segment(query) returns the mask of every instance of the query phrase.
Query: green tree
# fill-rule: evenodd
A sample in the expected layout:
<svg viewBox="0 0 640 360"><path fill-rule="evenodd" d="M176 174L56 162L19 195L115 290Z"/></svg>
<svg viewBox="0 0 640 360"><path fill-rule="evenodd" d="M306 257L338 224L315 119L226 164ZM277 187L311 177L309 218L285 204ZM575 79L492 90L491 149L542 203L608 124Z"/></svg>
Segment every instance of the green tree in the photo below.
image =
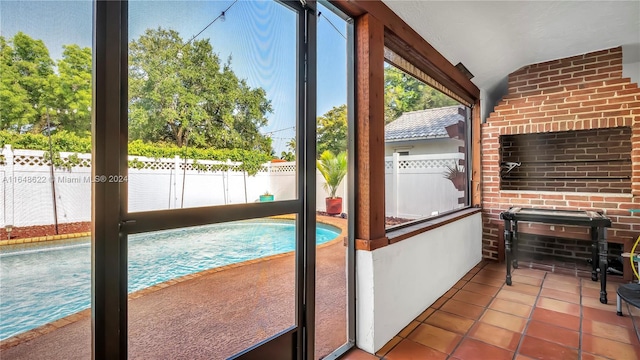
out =
<svg viewBox="0 0 640 360"><path fill-rule="evenodd" d="M92 53L90 48L81 48L77 45L65 45L61 60L57 62L58 75L50 80L52 87L51 102L52 107L56 109L50 116L53 123L59 130L64 130L81 135L89 134L91 127L91 117L92 87L91 83L92 75Z"/></svg>
<svg viewBox="0 0 640 360"><path fill-rule="evenodd" d="M47 118L44 116L48 97L51 92L51 80L54 75L54 61L49 57L49 52L43 41L34 39L19 31L9 42L2 38L1 42L2 50L2 93L3 110L7 107L7 122L3 121L2 128L11 128L16 131L23 131L27 129L32 132L40 132L42 123ZM19 101L23 104L15 108L8 109L11 105L16 105ZM26 109L32 107L33 111Z"/></svg>
<svg viewBox="0 0 640 360"><path fill-rule="evenodd" d="M385 123L392 122L405 112L435 108L450 106L458 104L457 102L446 95L396 68L392 66L387 66L384 71L385 77L385 95L384 99L385 107Z"/></svg>
<svg viewBox="0 0 640 360"><path fill-rule="evenodd" d="M263 88L251 88L245 81L238 78L231 68L231 58L223 65L207 39L184 42L176 31L159 28L148 30L129 45L130 111L129 116L131 138L147 141L173 143L180 147L185 145L204 148L257 150L266 153L271 153L271 139L261 134L258 130L267 124L266 114L273 111Z"/></svg>
<svg viewBox="0 0 640 360"><path fill-rule="evenodd" d="M317 125L317 152L319 155L328 150L335 154L338 154L347 150L347 108L346 104L334 107L318 118Z"/></svg>
<svg viewBox="0 0 640 360"><path fill-rule="evenodd" d="M13 50L4 37L0 37L0 130L8 130L20 133L36 120L37 113L30 101L28 92L20 85L20 75L13 63Z"/></svg>
<svg viewBox="0 0 640 360"><path fill-rule="evenodd" d="M294 137L288 141L286 145L287 147L287 151L282 151L280 157L280 159L288 161L295 161L296 157L295 155L296 151L296 138Z"/></svg>

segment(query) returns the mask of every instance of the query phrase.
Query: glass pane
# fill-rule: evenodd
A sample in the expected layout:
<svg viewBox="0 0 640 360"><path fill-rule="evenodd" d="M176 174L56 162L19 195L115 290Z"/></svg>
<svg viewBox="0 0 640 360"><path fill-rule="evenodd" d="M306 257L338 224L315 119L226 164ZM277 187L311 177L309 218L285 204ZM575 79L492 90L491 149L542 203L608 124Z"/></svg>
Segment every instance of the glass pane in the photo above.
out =
<svg viewBox="0 0 640 360"><path fill-rule="evenodd" d="M295 283L296 218L294 214L275 218L257 219L133 235L129 237L129 324L130 344L129 353L131 358L193 358L224 359L295 325L296 294ZM329 226L318 226L318 243L325 243L338 237L339 229Z"/></svg>
<svg viewBox="0 0 640 360"><path fill-rule="evenodd" d="M279 3L268 1L233 2L203 1L157 2L153 1L131 1L129 5L129 178L129 208L130 212L297 199L297 172L295 163L297 76L296 50L297 42L297 14Z"/></svg>
<svg viewBox="0 0 640 360"><path fill-rule="evenodd" d="M91 170L92 30L93 5L89 0L68 2L0 1L0 137L0 345L2 358L91 358L91 331L90 316L91 294L91 247L89 239L91 227Z"/></svg>
<svg viewBox="0 0 640 360"><path fill-rule="evenodd" d="M347 22L325 6L318 4L319 16L317 27L318 38L317 49L318 56L317 75L317 104L318 108L317 131L317 143L319 166L323 171L318 170L317 177L316 197L318 214L316 220L319 227L329 224L341 228L341 235L332 241L316 248L316 322L315 359L323 358L347 342L347 308L346 247L343 243L348 231L347 220L347 143L348 137L347 110Z"/></svg>
<svg viewBox="0 0 640 360"><path fill-rule="evenodd" d="M471 109L459 103L419 80L389 64L385 64L385 187L386 223L387 227L439 215L468 205L468 174L466 170L468 139L470 132Z"/></svg>

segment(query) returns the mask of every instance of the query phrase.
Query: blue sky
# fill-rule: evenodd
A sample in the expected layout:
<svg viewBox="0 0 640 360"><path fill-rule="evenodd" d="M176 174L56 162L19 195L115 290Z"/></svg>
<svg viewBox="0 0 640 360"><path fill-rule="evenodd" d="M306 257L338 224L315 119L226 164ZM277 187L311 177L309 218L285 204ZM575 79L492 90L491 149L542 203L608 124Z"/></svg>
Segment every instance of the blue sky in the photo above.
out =
<svg viewBox="0 0 640 360"><path fill-rule="evenodd" d="M225 21L218 20L197 37L197 39L209 38L215 51L223 62L231 55L233 71L254 87L261 87L265 89L275 111L268 115L269 123L262 131L271 134L275 151L278 156L285 147L286 142L294 136L295 112L295 14L280 4L269 1L239 0L225 15ZM1 0L0 5L0 34L7 39L20 30L34 38L43 40L47 46L53 59L60 59L63 44L75 44L90 47L92 40L92 2L88 0L70 1L11 1ZM170 28L178 31L185 42L199 32L234 1L129 1L129 39L136 39L148 28ZM323 16L318 22L318 115L346 102L346 41L339 32L346 36L346 26L344 21L322 6L321 12L337 27L338 32Z"/></svg>

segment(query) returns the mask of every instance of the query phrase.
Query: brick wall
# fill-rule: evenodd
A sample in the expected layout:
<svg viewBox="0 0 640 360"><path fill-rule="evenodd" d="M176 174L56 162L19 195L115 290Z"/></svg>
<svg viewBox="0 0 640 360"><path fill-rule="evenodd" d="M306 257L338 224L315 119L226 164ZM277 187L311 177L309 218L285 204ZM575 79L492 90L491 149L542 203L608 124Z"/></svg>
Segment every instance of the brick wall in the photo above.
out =
<svg viewBox="0 0 640 360"><path fill-rule="evenodd" d="M511 206L530 206L555 209L594 209L604 211L612 220L613 228L608 230L608 238L622 241L636 238L640 233L640 215L630 215L629 209L640 208L640 91L637 85L622 77L622 49L618 47L563 59L526 66L509 75L508 93L498 104L482 127L483 257L498 259L499 223L499 214ZM627 193L601 192L572 192L559 190L552 192L525 190L500 190L500 136L520 134L544 134L577 130L616 128L625 127L630 128L631 160L631 179L625 187ZM522 224L521 231L526 232L535 231L550 232L560 237L588 239L587 229L565 226L552 228L541 224Z"/></svg>
<svg viewBox="0 0 640 360"><path fill-rule="evenodd" d="M500 153L502 162L514 162L522 164L507 172L504 167L501 173L500 190L523 190L577 192L631 193L631 127L618 127L617 128L599 129L500 136Z"/></svg>
<svg viewBox="0 0 640 360"><path fill-rule="evenodd" d="M520 258L534 257L538 254L551 255L558 258L564 258L569 259L582 258L586 259L591 258L591 246L590 242L579 239L571 239L551 237L531 234L520 234L518 241L518 250ZM611 258L619 255L623 252L622 244L609 244L608 251Z"/></svg>

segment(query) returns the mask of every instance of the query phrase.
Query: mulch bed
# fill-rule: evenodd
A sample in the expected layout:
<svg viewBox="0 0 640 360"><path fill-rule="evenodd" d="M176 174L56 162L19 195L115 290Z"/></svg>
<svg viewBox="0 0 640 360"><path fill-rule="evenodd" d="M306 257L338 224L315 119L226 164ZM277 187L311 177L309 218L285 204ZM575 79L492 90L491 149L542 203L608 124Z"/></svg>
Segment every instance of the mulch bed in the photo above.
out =
<svg viewBox="0 0 640 360"><path fill-rule="evenodd" d="M11 230L11 239L15 239L37 237L54 235L88 232L91 230L91 222L76 222L74 223L64 223L58 224L58 232L56 233L54 225L46 225L22 227L16 227ZM6 239L6 228L0 228L0 239Z"/></svg>
<svg viewBox="0 0 640 360"><path fill-rule="evenodd" d="M42 225L40 226L18 227L13 228L11 235L11 239L15 239L36 237L56 235L54 225ZM69 234L87 232L91 230L91 222L76 222L74 223L62 223L58 225L58 234ZM391 217L386 217L385 223L387 227L413 221L410 219ZM344 213L339 215L330 215L325 212L317 211L318 215L340 218L347 218L347 214ZM0 228L0 239L6 239L6 231L4 228Z"/></svg>
<svg viewBox="0 0 640 360"><path fill-rule="evenodd" d="M415 220L416 219L410 219L394 217L386 217L385 220L385 226L388 227L397 225L401 224ZM343 218L347 219L347 215L348 214L344 213L337 215L331 215L325 212L319 211L316 213L319 215L334 217Z"/></svg>

